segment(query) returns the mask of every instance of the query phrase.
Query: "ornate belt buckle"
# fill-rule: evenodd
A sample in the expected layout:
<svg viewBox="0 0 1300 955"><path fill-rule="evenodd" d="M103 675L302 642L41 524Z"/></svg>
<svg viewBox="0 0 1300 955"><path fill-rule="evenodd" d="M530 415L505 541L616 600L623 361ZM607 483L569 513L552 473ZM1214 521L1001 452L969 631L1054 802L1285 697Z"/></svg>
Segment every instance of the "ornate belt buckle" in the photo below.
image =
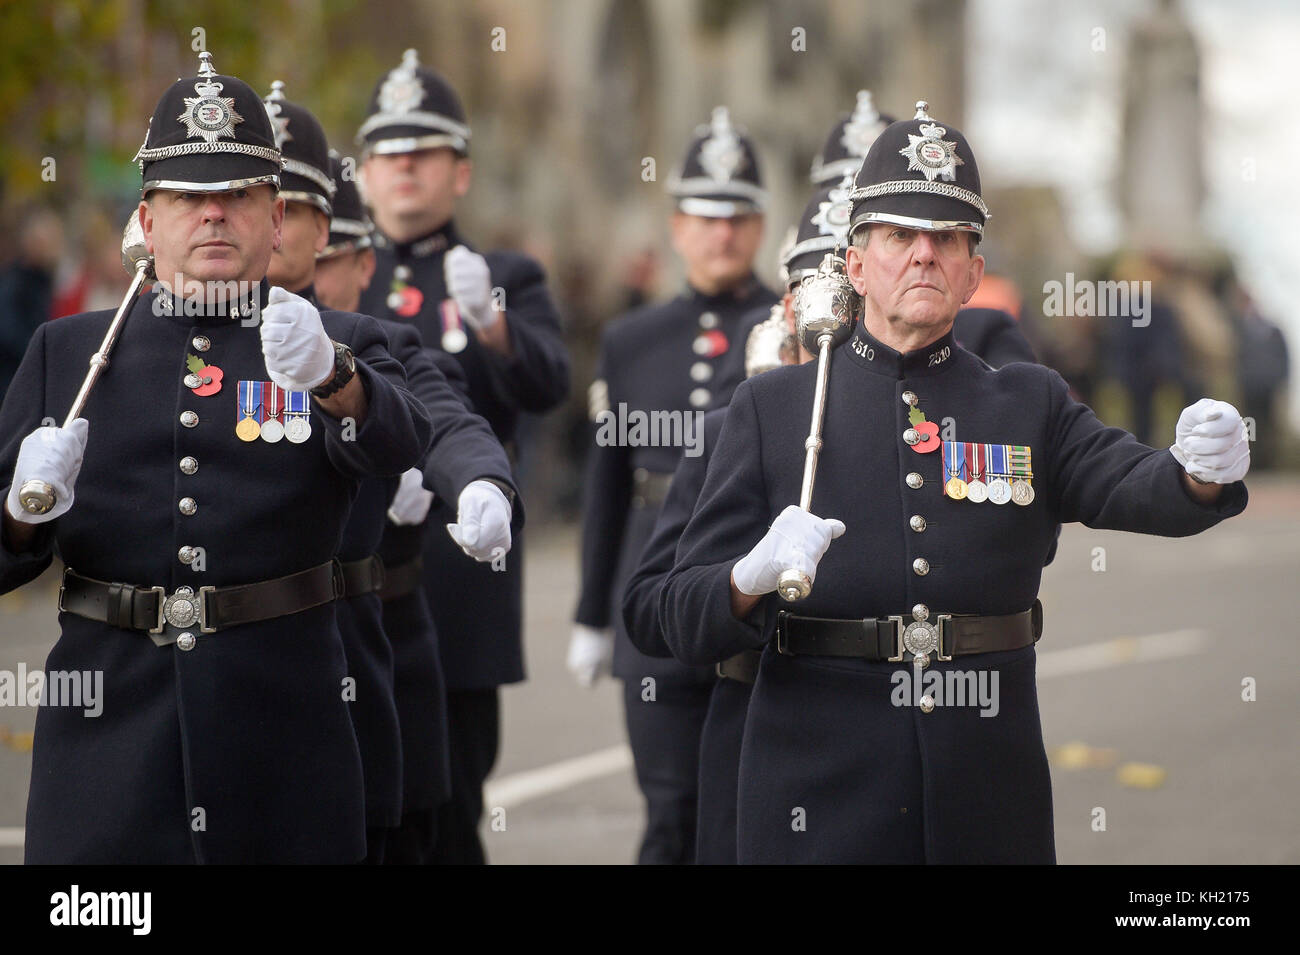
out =
<svg viewBox="0 0 1300 955"><path fill-rule="evenodd" d="M940 631L938 625L928 621L914 621L907 625L902 635L902 647L912 654L914 662L922 668L929 664L929 655L940 648Z"/></svg>
<svg viewBox="0 0 1300 955"><path fill-rule="evenodd" d="M153 632L161 632L163 621L178 629L184 629L193 626L201 617L200 602L195 596L194 590L186 585L178 588L161 603L158 631ZM163 587L153 588L158 591L162 591Z"/></svg>

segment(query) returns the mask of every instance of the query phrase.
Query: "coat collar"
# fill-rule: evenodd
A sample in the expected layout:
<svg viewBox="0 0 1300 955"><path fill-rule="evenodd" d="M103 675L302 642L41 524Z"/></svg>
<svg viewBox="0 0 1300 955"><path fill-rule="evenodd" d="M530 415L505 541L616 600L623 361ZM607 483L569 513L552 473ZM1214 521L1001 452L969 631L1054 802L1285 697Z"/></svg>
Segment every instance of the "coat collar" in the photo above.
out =
<svg viewBox="0 0 1300 955"><path fill-rule="evenodd" d="M853 361L870 371L885 376L898 379L936 375L946 371L953 363L959 347L956 342L951 328L939 339L921 348L905 353L901 353L882 343L867 331L863 322L859 320L851 337L842 348Z"/></svg>

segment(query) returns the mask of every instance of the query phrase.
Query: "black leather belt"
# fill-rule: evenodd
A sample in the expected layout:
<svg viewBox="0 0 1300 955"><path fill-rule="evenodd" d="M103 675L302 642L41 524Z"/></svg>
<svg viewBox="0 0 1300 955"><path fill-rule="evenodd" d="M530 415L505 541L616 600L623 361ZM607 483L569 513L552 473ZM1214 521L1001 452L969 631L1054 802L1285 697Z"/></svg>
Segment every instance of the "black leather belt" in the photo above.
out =
<svg viewBox="0 0 1300 955"><path fill-rule="evenodd" d="M673 476L671 472L654 472L638 467L633 471L633 495L631 503L633 508L640 509L648 507L657 508L662 504L668 492Z"/></svg>
<svg viewBox="0 0 1300 955"><path fill-rule="evenodd" d="M296 613L334 600L343 593L343 571L337 559L284 577L254 583L221 587L201 586L196 590L182 586L168 596L162 586L148 587L96 580L65 569L59 597L59 609L116 627L146 632L161 647L176 641L177 632L191 627L205 633Z"/></svg>
<svg viewBox="0 0 1300 955"><path fill-rule="evenodd" d="M761 650L754 649L744 651L717 664L716 671L719 677L726 678L751 685L755 684L761 657Z"/></svg>
<svg viewBox="0 0 1300 955"><path fill-rule="evenodd" d="M377 554L360 560L341 563L344 582L344 591L341 596L349 598L380 590L384 585L386 574L382 560Z"/></svg>
<svg viewBox="0 0 1300 955"><path fill-rule="evenodd" d="M387 601L410 594L422 585L423 573L423 563L422 556L418 556L411 561L386 569L384 582L378 593L382 601Z"/></svg>
<svg viewBox="0 0 1300 955"><path fill-rule="evenodd" d="M878 619L841 620L798 616L785 611L778 611L776 630L777 650L784 655L809 655L858 658L873 661L903 661L905 653L914 656L936 654L939 660L974 654L1017 649L1034 644L1041 637L1043 620L1042 604L1036 600L1032 608L1015 614L992 616L946 614L930 615L925 621L905 620L901 615Z"/></svg>

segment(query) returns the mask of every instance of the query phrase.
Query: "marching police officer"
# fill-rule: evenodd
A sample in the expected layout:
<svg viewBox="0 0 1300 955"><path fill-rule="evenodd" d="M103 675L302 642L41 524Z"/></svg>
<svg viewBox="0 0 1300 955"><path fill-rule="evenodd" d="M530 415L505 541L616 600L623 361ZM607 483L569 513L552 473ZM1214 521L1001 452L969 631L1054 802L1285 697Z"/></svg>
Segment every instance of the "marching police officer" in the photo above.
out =
<svg viewBox="0 0 1300 955"><path fill-rule="evenodd" d="M60 599L62 633L47 661L48 670L102 672L104 707L94 720L66 707L40 707L25 838L27 862L354 862L366 854L361 760L344 696L347 668L334 613L342 579L335 556L357 484L367 475L398 475L421 458L431 436L428 413L404 387L404 376L376 322L364 316L320 311L265 280L273 246L282 242L281 154L263 104L243 80L216 72L203 52L198 76L176 81L159 102L140 152L143 183L138 218L156 265L158 285L134 304L81 419L65 430L37 425L71 406L90 342L101 339L111 315L100 312L66 318L38 330L0 414L0 469L13 475L5 510L0 585L7 591L37 576L56 554L67 564ZM56 503L45 512L25 495L32 481L51 490Z"/></svg>
<svg viewBox="0 0 1300 955"><path fill-rule="evenodd" d="M379 81L357 138L364 143L361 184L375 221L376 274L362 298L362 311L414 324L427 345L451 354L464 370L474 411L486 419L507 451L512 451L520 412L543 413L561 403L568 393L568 361L558 315L547 290L542 268L527 256L503 252L478 254L462 238L453 219L456 204L470 185L469 128L459 97L444 78L420 65L415 50L407 50L400 65ZM456 519L447 502L440 499L429 515L423 558L423 580L439 635L439 647L446 680L451 739L452 796L439 814L436 857L445 862L483 862L477 829L482 810L482 784L495 762L499 740L499 686L523 680L521 541L516 535L512 555L481 564L462 561L460 543L435 530Z"/></svg>
<svg viewBox="0 0 1300 955"><path fill-rule="evenodd" d="M478 539L468 556L489 560L495 549L510 550L513 488L507 457L484 420L468 411L457 391L447 382L423 347L414 326L379 319L394 357L403 363L410 391L424 403L435 429L425 460L398 478L372 476L363 481L352 507L340 549L345 592L338 605L338 620L352 680L349 701L361 752L366 788L368 860L372 865L386 860L386 843L392 838L396 857L403 857L406 775L404 739L427 735L417 724L403 734L396 694L396 642L406 646L408 636L423 642L428 632L386 633L380 591L386 583L386 568L378 552L389 514L395 511L405 520L420 524L434 494L423 487L425 476L446 498L458 500L458 528L476 527ZM308 109L284 99L282 82L276 81L265 103L285 161L281 194L286 200L284 240L273 255L268 277L316 304L316 255L329 243L334 200L341 192L345 204L360 203L354 183L341 179L342 162L331 159L323 130ZM445 739L438 737L427 753L412 754L411 772L446 755ZM404 696L434 696L443 705L440 674L435 672L427 686L412 689L404 678ZM440 713L430 722L441 729L445 722ZM426 714L407 714L413 721Z"/></svg>
<svg viewBox="0 0 1300 955"><path fill-rule="evenodd" d="M747 648L764 648L747 716L739 779L739 861L1053 862L1050 783L1037 710L1033 647L1043 624L1037 593L1043 563L1062 521L1168 536L1194 534L1245 508L1249 451L1240 417L1230 405L1205 399L1184 410L1171 450L1148 448L1071 399L1061 376L1041 366L1017 362L994 371L955 343L951 324L981 278L983 261L973 250L988 217L973 153L961 133L931 118L922 102L914 119L893 124L875 141L856 179L847 272L864 310L848 342L832 354L819 468L810 512L797 508L816 370L812 365L778 369L741 384L734 397L695 512L684 533L661 599L666 641L680 660L695 664L721 660ZM1000 674L996 712L940 692L960 679L987 687ZM774 593L786 571L807 575L812 593L799 603L785 603ZM958 440L940 441L935 422L952 415Z"/></svg>
<svg viewBox="0 0 1300 955"><path fill-rule="evenodd" d="M717 396L717 371L731 350L742 348L757 308L766 309L776 297L755 278L751 265L762 235L764 198L754 144L733 126L725 106L716 108L710 124L699 128L669 188L677 204L672 220L674 246L686 264L688 289L668 303L641 308L609 324L603 339L597 381L591 386L591 412L596 422L666 414L693 425ZM597 427L587 466L583 522L582 589L567 663L579 680L588 684L612 665L613 674L624 681L626 720L639 783L647 803L647 826L638 859L643 863L688 863L694 860L699 733L714 678L711 668L691 667L641 654L629 641L620 618L616 620L617 642L610 632L611 606L621 606L623 589L649 537L682 448L668 440L606 441Z"/></svg>

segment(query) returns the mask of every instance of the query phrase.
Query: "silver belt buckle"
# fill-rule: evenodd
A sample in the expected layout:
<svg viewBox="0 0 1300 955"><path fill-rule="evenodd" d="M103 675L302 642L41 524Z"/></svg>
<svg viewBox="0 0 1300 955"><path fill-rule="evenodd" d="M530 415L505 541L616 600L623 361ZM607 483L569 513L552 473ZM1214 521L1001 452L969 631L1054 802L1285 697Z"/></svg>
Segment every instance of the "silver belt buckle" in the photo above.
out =
<svg viewBox="0 0 1300 955"><path fill-rule="evenodd" d="M184 630L198 623L200 631L204 633L213 633L217 628L208 626L206 608L206 596L217 588L210 586L200 586L197 596L193 589L187 586L178 587L173 593L160 603L158 629L151 629L149 633L162 633L164 622L178 629ZM159 593L160 597L164 589L160 587L151 588Z"/></svg>
<svg viewBox="0 0 1300 955"><path fill-rule="evenodd" d="M952 655L944 652L946 627L943 625L952 618L950 614L939 614L933 623L926 621L913 621L902 631L901 646L898 659L902 659L902 650L912 653L914 659L918 659L922 667L928 665L930 655L934 653L939 661L951 661ZM901 617L891 619L897 619L901 622Z"/></svg>

